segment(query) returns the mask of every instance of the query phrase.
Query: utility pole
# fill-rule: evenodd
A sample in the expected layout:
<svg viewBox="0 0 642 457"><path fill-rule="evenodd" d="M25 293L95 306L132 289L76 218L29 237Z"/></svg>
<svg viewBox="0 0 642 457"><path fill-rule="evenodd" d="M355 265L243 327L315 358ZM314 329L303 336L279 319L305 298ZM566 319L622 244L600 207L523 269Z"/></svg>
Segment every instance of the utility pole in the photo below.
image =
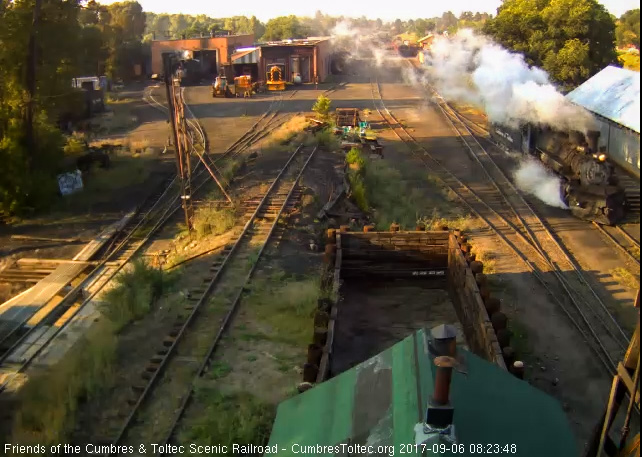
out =
<svg viewBox="0 0 642 457"><path fill-rule="evenodd" d="M28 53L26 65L26 85L28 98L27 103L25 117L25 137L27 148L27 157L29 169L31 169L33 162L33 150L35 145L33 127L33 120L35 108L36 77L37 57L37 50L36 37L40 16L42 0L35 0L32 23L32 28L30 34Z"/></svg>
<svg viewBox="0 0 642 457"><path fill-rule="evenodd" d="M181 203L184 210L186 227L190 233L192 229L190 209L191 207L191 196L186 192L185 183L185 175L189 172L183 165L183 148L182 138L179 139L178 122L177 118L178 112L176 105L175 93L171 68L172 58L171 54L163 54L164 73L164 77L166 88L166 94L168 105L168 109L174 142L177 172L177 176L180 182L180 193Z"/></svg>

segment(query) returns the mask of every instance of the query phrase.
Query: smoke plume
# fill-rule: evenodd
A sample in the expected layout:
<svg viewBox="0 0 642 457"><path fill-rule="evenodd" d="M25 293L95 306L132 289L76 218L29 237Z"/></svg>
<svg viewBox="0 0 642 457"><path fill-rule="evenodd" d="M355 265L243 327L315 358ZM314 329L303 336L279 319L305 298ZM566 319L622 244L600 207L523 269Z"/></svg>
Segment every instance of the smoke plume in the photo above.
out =
<svg viewBox="0 0 642 457"><path fill-rule="evenodd" d="M344 19L336 24L331 31L331 40L332 44L335 49L340 49L346 52L346 57L348 61L356 58L372 61L376 67L382 67L383 65L392 61L400 61L403 59L395 52L391 52L385 49L385 44L378 42L375 31L355 26L349 19Z"/></svg>
<svg viewBox="0 0 642 457"><path fill-rule="evenodd" d="M462 30L452 37L436 37L428 57L430 81L445 99L474 104L483 107L491 122L503 124L515 128L526 122L553 126L559 129L586 131L592 128L594 122L591 116L583 109L571 103L552 85L546 72L536 67L529 67L521 54L513 53L487 38L476 34L470 30Z"/></svg>
<svg viewBox="0 0 642 457"><path fill-rule="evenodd" d="M562 182L560 178L546 169L544 165L537 161L528 159L521 162L519 167L514 174L514 179L517 186L524 192L535 196L548 205L561 208L568 209L561 197Z"/></svg>

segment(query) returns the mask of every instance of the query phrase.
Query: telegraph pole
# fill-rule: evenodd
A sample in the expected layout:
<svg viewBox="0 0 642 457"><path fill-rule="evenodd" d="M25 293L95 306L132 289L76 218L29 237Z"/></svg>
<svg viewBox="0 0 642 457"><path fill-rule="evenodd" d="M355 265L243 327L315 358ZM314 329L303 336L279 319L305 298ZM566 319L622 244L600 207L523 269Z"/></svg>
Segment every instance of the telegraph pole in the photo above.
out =
<svg viewBox="0 0 642 457"><path fill-rule="evenodd" d="M168 104L170 121L173 135L176 161L177 173L180 183L180 193L181 203L183 207L185 216L185 221L187 229L191 234L192 226L189 208L191 206L187 200L191 199L191 195L187 195L185 187L185 167L183 167L182 158L183 146L181 141L179 141L179 132L176 118L178 113L176 108L173 79L171 68L171 55L167 54L163 54L164 73L164 77L166 88L166 95Z"/></svg>

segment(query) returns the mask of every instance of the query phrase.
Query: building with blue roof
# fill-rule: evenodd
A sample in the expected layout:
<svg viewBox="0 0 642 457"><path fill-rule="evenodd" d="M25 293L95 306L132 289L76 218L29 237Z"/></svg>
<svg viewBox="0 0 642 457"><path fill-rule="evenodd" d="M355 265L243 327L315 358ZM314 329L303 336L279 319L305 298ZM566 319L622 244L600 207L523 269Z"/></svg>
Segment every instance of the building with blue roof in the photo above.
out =
<svg viewBox="0 0 642 457"><path fill-rule="evenodd" d="M611 161L639 180L640 174L640 73L613 66L608 66L571 92L566 97L572 102L586 109L595 115L601 133L598 147L606 147Z"/></svg>

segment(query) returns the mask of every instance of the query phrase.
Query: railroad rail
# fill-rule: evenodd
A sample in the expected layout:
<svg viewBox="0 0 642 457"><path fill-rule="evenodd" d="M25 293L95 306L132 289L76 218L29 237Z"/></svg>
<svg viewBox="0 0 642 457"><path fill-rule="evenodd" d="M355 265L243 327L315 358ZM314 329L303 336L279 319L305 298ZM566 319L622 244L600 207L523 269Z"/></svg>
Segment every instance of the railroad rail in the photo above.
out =
<svg viewBox="0 0 642 457"><path fill-rule="evenodd" d="M589 343L608 372L612 374L627 342L626 336L595 291L581 274L576 265L545 223L532 209L479 143L471 140L471 132L464 129L465 125L442 106L440 107L463 143L488 179L481 181L465 170L450 170L415 140L413 136L398 122L386 107L377 82L371 82L373 101L376 109L400 140L407 144L417 158L477 216L486 223L505 245L520 258ZM573 268L576 278L565 278L557 263L560 259ZM553 251L557 258L553 259L549 250ZM535 231L530 224L537 226Z"/></svg>
<svg viewBox="0 0 642 457"><path fill-rule="evenodd" d="M180 207L176 175L170 178L165 179L152 195L148 197L142 205L137 208L129 221L112 239L109 245L97 254L101 259L82 281L64 296L60 302L56 305L34 325L27 327L31 316L16 324L14 328L0 336L0 374L5 374L0 382L0 393L4 391L17 376L24 372L43 351L96 296L103 288L147 243L159 229L165 225ZM195 149L197 144L205 150L207 146L205 133L195 119L188 119L192 137L191 145ZM193 189L194 194L210 181L205 169L198 169L199 162L194 169L195 173L193 177L198 180ZM167 114L167 109L154 98L150 88L144 92L143 98L148 104Z"/></svg>
<svg viewBox="0 0 642 457"><path fill-rule="evenodd" d="M639 257L640 247L639 242L636 240L620 226L613 227L599 224L593 221L593 226L611 243L623 254L625 258L637 265L638 269L640 266Z"/></svg>
<svg viewBox="0 0 642 457"><path fill-rule="evenodd" d="M162 341L157 352L149 361L138 384L132 387L132 397L123 407L128 411L126 417L118 426L105 431L106 436L99 441L117 445L128 439L138 442L159 442L159 437L143 436L150 432L146 427L150 424L137 424L135 419L142 408L152 409L162 407L162 403L175 398L167 392L185 392L176 407L177 415L162 434L168 440L189 403L195 380L205 372L231 319L236 311L262 253L268 244L282 214L292 207L299 179L316 152L316 148L304 148L300 145L294 152L242 225L233 229L234 239L219 253L202 280L202 285L190 290L185 306L186 316L177 318L172 330ZM211 335L211 342L206 349L195 343L195 338ZM192 360L200 360L199 364L185 362L186 358ZM172 356L177 353L181 354L180 360ZM212 303L210 296L221 303Z"/></svg>

